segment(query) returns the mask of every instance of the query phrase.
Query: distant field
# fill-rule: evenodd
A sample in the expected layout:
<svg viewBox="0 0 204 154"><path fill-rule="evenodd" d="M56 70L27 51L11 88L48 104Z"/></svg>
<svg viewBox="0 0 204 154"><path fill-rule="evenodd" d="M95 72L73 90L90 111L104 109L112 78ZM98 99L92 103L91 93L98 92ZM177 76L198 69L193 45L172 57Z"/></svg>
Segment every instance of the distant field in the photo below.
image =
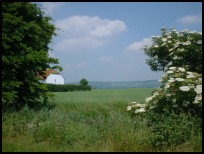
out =
<svg viewBox="0 0 204 154"><path fill-rule="evenodd" d="M105 103L122 102L126 103L134 101L144 101L144 99L148 96L150 96L154 88L134 88L130 89L95 89L91 91L85 91L67 92L55 93L56 97L55 98L55 102L60 103L71 103L69 102L76 103Z"/></svg>
<svg viewBox="0 0 204 154"><path fill-rule="evenodd" d="M148 152L157 151L149 145L146 141L148 137L149 130L146 126L146 119L139 117L131 117L129 113L126 110L128 103L134 101L144 102L144 99L149 96L154 89L150 88L136 88L134 89L110 89L86 91L68 92L63 92L55 93L55 99L51 101L50 106L46 106L36 111L29 109L26 107L19 112L9 113L3 113L2 118L2 151L61 151L72 152L85 151L89 152L110 151L120 152L125 151L146 151ZM193 146L186 145L169 149L165 149L165 151L194 151Z"/></svg>

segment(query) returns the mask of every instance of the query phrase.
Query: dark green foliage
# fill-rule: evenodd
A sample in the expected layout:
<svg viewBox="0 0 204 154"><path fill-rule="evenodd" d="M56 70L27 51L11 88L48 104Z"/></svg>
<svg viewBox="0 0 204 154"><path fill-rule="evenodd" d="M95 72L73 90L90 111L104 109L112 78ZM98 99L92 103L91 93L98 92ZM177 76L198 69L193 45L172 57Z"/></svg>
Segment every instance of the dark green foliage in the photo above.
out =
<svg viewBox="0 0 204 154"><path fill-rule="evenodd" d="M88 84L88 81L87 80L83 78L83 79L80 80L80 85L85 86L89 85Z"/></svg>
<svg viewBox="0 0 204 154"><path fill-rule="evenodd" d="M167 146L175 146L183 143L190 139L194 135L197 133L201 132L202 128L201 123L202 123L202 119L201 118L189 116L185 114L178 114L180 115L172 114L168 115L168 116L160 114L152 113L148 113L149 125L151 132L148 140L154 148L164 148Z"/></svg>
<svg viewBox="0 0 204 154"><path fill-rule="evenodd" d="M91 90L91 86L76 85L72 84L59 85L53 84L47 84L47 87L49 91L54 92L61 92L76 91L89 91Z"/></svg>
<svg viewBox="0 0 204 154"><path fill-rule="evenodd" d="M43 75L43 71L50 67L50 64L58 64L58 59L49 58L48 53L49 48L48 45L51 41L53 35L55 35L55 26L50 23L51 18L44 15L44 13L39 9L37 5L29 2L3 2L2 5L2 62L3 66L2 73L2 110L9 108L14 107L18 109L27 104L29 105L37 102L44 98L44 101L46 101L50 95L47 93L47 89L45 85L41 84L38 80L37 75Z"/></svg>

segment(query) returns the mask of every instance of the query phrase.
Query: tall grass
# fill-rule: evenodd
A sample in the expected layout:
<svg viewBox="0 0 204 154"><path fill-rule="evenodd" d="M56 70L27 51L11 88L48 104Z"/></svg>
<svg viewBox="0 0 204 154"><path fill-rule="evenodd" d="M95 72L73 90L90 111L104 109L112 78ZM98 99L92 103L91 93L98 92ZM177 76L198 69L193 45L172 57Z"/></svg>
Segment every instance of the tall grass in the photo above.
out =
<svg viewBox="0 0 204 154"><path fill-rule="evenodd" d="M19 112L7 113L3 113L2 118L2 151L48 151L85 152L116 151L120 152L125 151L150 151L160 151L153 148L148 141L150 130L151 129L146 126L147 120L141 116L133 117L126 111L127 103L134 101L142 102L147 97L151 95L151 92L155 89L147 88L141 89L103 90L68 92L55 93L55 99L49 103L57 105L51 109L45 106L38 110L33 110L26 107ZM201 133L199 138L194 138L182 145L171 147L167 147L166 151L200 151L200 147Z"/></svg>

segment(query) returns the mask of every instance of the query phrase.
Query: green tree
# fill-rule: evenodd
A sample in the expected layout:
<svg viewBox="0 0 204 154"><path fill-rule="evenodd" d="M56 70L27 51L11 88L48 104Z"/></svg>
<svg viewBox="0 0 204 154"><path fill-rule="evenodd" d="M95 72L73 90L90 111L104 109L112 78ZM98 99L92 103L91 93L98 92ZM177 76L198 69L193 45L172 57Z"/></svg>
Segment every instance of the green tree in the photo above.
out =
<svg viewBox="0 0 204 154"><path fill-rule="evenodd" d="M88 81L87 80L83 78L83 79L80 80L80 85L85 86L89 85L88 84Z"/></svg>
<svg viewBox="0 0 204 154"><path fill-rule="evenodd" d="M43 71L50 67L50 65L58 64L58 59L50 58L48 54L49 49L48 45L51 41L53 35L57 35L55 33L56 27L50 23L51 18L45 15L44 13L37 5L30 2L3 2L2 5L2 61L3 65L2 74L2 109L12 106L16 108L20 108L26 104L33 105L40 101L42 97L46 102L49 96L50 96L45 85L40 83L37 75L43 75ZM62 69L60 66L58 68Z"/></svg>
<svg viewBox="0 0 204 154"><path fill-rule="evenodd" d="M146 62L150 67L152 71L165 71L171 65L177 67L183 67L187 69L190 71L200 73L202 72L202 32L196 32L185 30L178 32L174 29L172 29L168 32L166 28L162 28L161 31L161 36L158 36L152 37L152 42L154 43L150 46L146 46L144 49L145 54L150 57L146 61Z"/></svg>

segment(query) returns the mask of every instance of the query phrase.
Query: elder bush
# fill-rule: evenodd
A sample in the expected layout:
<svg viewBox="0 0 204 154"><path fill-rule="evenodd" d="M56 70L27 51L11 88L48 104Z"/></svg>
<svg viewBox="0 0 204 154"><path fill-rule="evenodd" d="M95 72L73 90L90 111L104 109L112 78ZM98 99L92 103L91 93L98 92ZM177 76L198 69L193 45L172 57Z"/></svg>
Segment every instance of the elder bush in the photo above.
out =
<svg viewBox="0 0 204 154"><path fill-rule="evenodd" d="M144 48L145 53L150 57L146 61L147 63L153 71L162 71L165 73L159 81L162 83L160 87L154 91L150 97L146 98L144 103L135 102L129 103L127 110L136 114L143 114L148 120L147 125L151 128L151 132L147 141L151 143L153 147L162 148L168 146L175 146L184 143L201 132L202 128L202 32L198 32L185 30L180 33L173 29L169 32L164 28L161 29L162 35L160 36L156 36L152 37L152 46Z"/></svg>

